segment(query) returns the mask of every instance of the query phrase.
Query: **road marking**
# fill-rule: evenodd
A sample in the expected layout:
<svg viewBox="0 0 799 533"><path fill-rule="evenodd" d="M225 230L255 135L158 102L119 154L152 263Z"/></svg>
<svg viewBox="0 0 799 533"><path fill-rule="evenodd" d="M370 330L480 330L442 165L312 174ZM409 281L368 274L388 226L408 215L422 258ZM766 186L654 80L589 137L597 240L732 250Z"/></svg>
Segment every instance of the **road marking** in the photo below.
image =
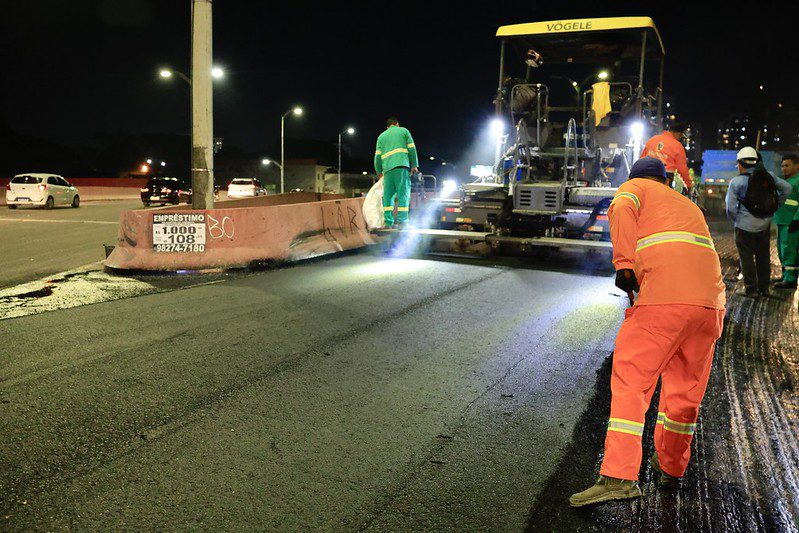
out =
<svg viewBox="0 0 799 533"><path fill-rule="evenodd" d="M118 221L105 221L83 220L74 220L52 219L31 219L27 218L23 219L11 218L0 218L0 221L19 222L30 222L53 223L80 223L93 224L118 225Z"/></svg>

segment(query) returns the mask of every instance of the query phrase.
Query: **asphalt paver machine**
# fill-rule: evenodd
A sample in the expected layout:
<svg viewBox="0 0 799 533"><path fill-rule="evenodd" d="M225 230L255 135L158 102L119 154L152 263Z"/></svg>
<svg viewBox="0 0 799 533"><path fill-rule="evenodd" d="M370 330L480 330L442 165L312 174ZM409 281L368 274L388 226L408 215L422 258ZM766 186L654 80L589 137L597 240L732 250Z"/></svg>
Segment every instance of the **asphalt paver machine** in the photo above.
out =
<svg viewBox="0 0 799 533"><path fill-rule="evenodd" d="M501 43L499 80L495 103L495 162L492 174L462 186L441 200L438 229L481 232L487 241L559 247L609 248L607 209L617 187L627 179L631 165L641 152L643 141L662 127L664 47L651 17L620 17L527 23L500 27L496 34Z"/></svg>

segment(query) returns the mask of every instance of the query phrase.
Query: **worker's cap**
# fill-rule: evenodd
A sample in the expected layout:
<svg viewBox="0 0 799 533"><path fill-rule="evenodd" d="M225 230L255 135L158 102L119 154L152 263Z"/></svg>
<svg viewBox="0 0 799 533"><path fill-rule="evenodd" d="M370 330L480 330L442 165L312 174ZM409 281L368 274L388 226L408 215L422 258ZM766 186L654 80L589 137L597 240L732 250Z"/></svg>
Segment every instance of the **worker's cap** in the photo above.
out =
<svg viewBox="0 0 799 533"><path fill-rule="evenodd" d="M665 179L667 178L666 169L664 165L659 159L649 156L638 159L632 166L629 177L631 179L639 177L653 177Z"/></svg>
<svg viewBox="0 0 799 533"><path fill-rule="evenodd" d="M757 151L752 147L747 146L741 149L737 154L737 160L747 164L753 165L756 164L759 158Z"/></svg>

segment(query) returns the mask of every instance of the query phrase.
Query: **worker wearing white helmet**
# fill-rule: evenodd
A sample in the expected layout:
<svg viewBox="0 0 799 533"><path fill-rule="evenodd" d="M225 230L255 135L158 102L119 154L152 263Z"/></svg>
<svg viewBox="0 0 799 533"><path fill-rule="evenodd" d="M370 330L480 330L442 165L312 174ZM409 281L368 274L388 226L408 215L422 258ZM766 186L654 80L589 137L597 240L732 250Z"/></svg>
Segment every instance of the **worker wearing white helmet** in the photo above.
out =
<svg viewBox="0 0 799 533"><path fill-rule="evenodd" d="M735 236L745 288L738 293L743 296L755 298L768 295L771 269L770 260L770 226L773 215L791 193L792 187L787 181L776 177L766 170L757 151L751 147L744 147L737 154L739 175L731 180L726 197L726 212L735 227Z"/></svg>

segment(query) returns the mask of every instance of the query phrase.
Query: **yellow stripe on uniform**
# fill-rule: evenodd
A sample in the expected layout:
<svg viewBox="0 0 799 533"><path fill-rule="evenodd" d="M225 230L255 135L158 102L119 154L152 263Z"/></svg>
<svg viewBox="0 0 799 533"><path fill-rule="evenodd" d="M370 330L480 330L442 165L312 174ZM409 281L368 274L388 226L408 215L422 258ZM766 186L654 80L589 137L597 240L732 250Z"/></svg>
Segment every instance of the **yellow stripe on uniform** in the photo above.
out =
<svg viewBox="0 0 799 533"><path fill-rule="evenodd" d="M664 415L664 429L676 433L686 435L693 435L696 425L696 423L684 423L675 421L671 419Z"/></svg>
<svg viewBox="0 0 799 533"><path fill-rule="evenodd" d="M409 207L403 207L401 206L397 208L398 210L398 212L405 212L409 211Z"/></svg>
<svg viewBox="0 0 799 533"><path fill-rule="evenodd" d="M665 419L665 413L663 412L658 412L657 420L656 424L663 424Z"/></svg>
<svg viewBox="0 0 799 533"><path fill-rule="evenodd" d="M655 245L676 242L687 243L715 250L713 241L710 237L688 232L674 231L656 233L638 240L636 250L638 251Z"/></svg>
<svg viewBox="0 0 799 533"><path fill-rule="evenodd" d="M791 199L786 199L785 201L785 205L794 206L799 206L799 201Z"/></svg>
<svg viewBox="0 0 799 533"><path fill-rule="evenodd" d="M385 206L383 207L384 211L393 211L394 207L393 205L391 206Z"/></svg>
<svg viewBox="0 0 799 533"><path fill-rule="evenodd" d="M408 143L407 148L415 148L415 143Z"/></svg>
<svg viewBox="0 0 799 533"><path fill-rule="evenodd" d="M622 433L629 434L636 436L642 436L644 429L644 424L635 421L616 418L610 418L608 424L608 431L614 431Z"/></svg>
<svg viewBox="0 0 799 533"><path fill-rule="evenodd" d="M376 150L375 155L379 155L383 153L382 152L381 150Z"/></svg>
<svg viewBox="0 0 799 533"><path fill-rule="evenodd" d="M408 150L405 148L398 148L381 155L381 159L385 159L397 153L408 153Z"/></svg>
<svg viewBox="0 0 799 533"><path fill-rule="evenodd" d="M640 202L638 198L635 194L627 192L621 192L616 195L611 203L611 205L617 201L617 200L625 198L630 199L635 203L636 209L640 208Z"/></svg>

